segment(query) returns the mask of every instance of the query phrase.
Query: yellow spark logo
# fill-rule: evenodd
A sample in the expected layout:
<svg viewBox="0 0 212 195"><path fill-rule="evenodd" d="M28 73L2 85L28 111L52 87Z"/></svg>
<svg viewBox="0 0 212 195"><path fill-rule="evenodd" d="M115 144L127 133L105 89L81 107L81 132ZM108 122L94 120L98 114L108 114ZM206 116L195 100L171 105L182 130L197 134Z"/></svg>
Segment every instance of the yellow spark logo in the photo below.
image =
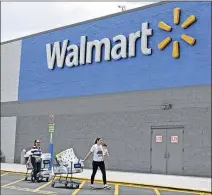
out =
<svg viewBox="0 0 212 195"><path fill-rule="evenodd" d="M184 30L196 21L196 17L193 15L191 15L185 20L181 26ZM178 58L180 54L179 42L178 41L174 41L173 44L172 53L172 57L174 58ZM173 11L173 20L175 25L178 25L180 20L180 8L175 8ZM196 41L196 39L192 37L182 33L181 38L183 40L190 45L194 45ZM159 43L158 46L159 49L162 50L172 41L171 37L167 37ZM168 25L164 22L160 21L162 22L159 22L158 27L163 30L170 32L172 29L172 27Z"/></svg>

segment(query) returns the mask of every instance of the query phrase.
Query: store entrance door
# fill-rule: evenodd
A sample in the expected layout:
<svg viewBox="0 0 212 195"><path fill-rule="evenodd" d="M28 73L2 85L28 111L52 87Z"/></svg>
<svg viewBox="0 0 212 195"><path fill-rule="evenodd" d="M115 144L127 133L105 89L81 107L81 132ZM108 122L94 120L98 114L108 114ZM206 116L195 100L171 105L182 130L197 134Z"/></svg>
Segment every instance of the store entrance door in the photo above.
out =
<svg viewBox="0 0 212 195"><path fill-rule="evenodd" d="M170 128L164 128L152 129L151 132L152 136L151 145L151 173L160 174L178 175L182 175L183 167L182 163L183 157L183 142L184 132L183 128L172 128L168 127Z"/></svg>
<svg viewBox="0 0 212 195"><path fill-rule="evenodd" d="M151 158L151 171L152 173L161 174L166 174L166 169L167 171L166 164L166 157L165 159L166 151L166 130L164 129L159 129L155 130L152 130L152 141Z"/></svg>
<svg viewBox="0 0 212 195"><path fill-rule="evenodd" d="M167 132L167 174L172 175L182 175L183 167L182 161L183 159L183 130L181 129L168 129Z"/></svg>

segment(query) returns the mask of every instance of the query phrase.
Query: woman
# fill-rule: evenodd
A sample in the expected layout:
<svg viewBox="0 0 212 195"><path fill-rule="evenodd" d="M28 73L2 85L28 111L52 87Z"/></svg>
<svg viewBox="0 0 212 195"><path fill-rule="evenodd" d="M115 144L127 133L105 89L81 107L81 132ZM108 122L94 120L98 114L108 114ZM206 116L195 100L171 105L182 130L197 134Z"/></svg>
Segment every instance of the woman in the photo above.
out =
<svg viewBox="0 0 212 195"><path fill-rule="evenodd" d="M89 152L86 156L84 160L84 161L89 157L92 152L93 154L93 160L92 164L93 170L91 177L91 188L94 188L94 185L93 185L96 173L99 167L102 173L103 177L104 189L109 189L112 187L108 185L107 184L106 177L106 173L104 160L103 149L102 145L103 141L101 138L97 138L94 145L91 148Z"/></svg>
<svg viewBox="0 0 212 195"><path fill-rule="evenodd" d="M40 178L37 178L37 173L39 173L41 169L41 158L42 152L40 146L40 142L39 140L35 140L34 142L34 146L32 147L31 152L30 159L29 157L28 163L30 163L30 160L33 167L33 176L32 180L33 182L37 182L39 181L38 179Z"/></svg>

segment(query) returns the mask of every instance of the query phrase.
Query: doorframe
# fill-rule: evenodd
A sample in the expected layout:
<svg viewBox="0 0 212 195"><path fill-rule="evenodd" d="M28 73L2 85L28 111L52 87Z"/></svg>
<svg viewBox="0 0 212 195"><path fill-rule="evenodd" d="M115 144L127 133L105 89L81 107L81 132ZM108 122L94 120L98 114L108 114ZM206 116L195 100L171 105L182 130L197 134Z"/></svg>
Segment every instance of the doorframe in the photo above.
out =
<svg viewBox="0 0 212 195"><path fill-rule="evenodd" d="M156 126L151 126L151 131L155 129L183 129L186 127L183 125L158 125Z"/></svg>

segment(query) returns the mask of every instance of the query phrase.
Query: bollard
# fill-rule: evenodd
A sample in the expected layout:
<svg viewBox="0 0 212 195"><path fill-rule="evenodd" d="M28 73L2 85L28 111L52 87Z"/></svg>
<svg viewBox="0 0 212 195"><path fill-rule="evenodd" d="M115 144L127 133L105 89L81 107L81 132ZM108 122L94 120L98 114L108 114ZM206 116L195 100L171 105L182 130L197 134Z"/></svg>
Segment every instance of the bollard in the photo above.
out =
<svg viewBox="0 0 212 195"><path fill-rule="evenodd" d="M21 153L21 157L20 164L25 164L25 159L26 149L23 149Z"/></svg>

